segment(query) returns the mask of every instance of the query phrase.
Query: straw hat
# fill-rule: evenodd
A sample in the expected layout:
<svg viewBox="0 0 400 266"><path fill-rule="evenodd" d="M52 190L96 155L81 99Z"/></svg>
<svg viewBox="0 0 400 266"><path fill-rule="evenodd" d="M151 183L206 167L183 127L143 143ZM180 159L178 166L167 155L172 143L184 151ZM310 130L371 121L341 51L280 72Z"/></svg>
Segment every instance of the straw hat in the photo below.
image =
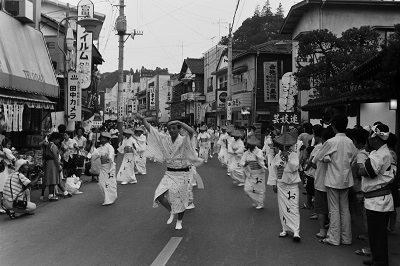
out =
<svg viewBox="0 0 400 266"><path fill-rule="evenodd" d="M229 125L227 129L227 133L231 133L235 130L234 125Z"/></svg>
<svg viewBox="0 0 400 266"><path fill-rule="evenodd" d="M100 135L100 137L103 137L111 139L112 137L110 133L106 132L102 132Z"/></svg>
<svg viewBox="0 0 400 266"><path fill-rule="evenodd" d="M247 139L247 143L248 145L252 145L256 146L260 144L260 141L253 135L251 136Z"/></svg>
<svg viewBox="0 0 400 266"><path fill-rule="evenodd" d="M23 165L28 164L29 164L29 161L24 159L18 159L15 164L15 171L19 171L19 170Z"/></svg>
<svg viewBox="0 0 400 266"><path fill-rule="evenodd" d="M208 130L207 129L205 125L204 125L200 127L199 130L204 131Z"/></svg>
<svg viewBox="0 0 400 266"><path fill-rule="evenodd" d="M283 134L274 138L274 141L278 144L282 145L291 146L297 143L297 137L298 139L297 131L293 131L295 130L288 132L286 132Z"/></svg>
<svg viewBox="0 0 400 266"><path fill-rule="evenodd" d="M238 130L234 130L231 134L232 137L240 137L238 138L242 137L242 133Z"/></svg>
<svg viewBox="0 0 400 266"><path fill-rule="evenodd" d="M123 134L132 135L135 133L130 129L124 129L123 132Z"/></svg>
<svg viewBox="0 0 400 266"><path fill-rule="evenodd" d="M226 126L222 126L221 129L222 130L227 130L227 127Z"/></svg>
<svg viewBox="0 0 400 266"><path fill-rule="evenodd" d="M135 132L138 131L144 132L144 129L141 127L139 126L134 129Z"/></svg>

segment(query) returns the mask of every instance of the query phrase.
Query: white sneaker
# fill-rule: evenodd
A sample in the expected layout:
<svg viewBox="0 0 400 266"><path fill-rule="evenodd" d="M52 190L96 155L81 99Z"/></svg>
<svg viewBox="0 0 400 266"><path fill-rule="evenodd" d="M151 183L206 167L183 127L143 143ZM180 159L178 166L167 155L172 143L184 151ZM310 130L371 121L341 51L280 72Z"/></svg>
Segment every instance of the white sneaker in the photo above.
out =
<svg viewBox="0 0 400 266"><path fill-rule="evenodd" d="M279 237L283 237L282 238L287 236L287 232L286 231L282 231L279 235Z"/></svg>
<svg viewBox="0 0 400 266"><path fill-rule="evenodd" d="M188 205L186 209L191 210L189 209L194 209L195 207L196 206L192 203Z"/></svg>
<svg viewBox="0 0 400 266"><path fill-rule="evenodd" d="M120 183L122 184L120 185L125 185L129 183L125 181L124 181Z"/></svg>
<svg viewBox="0 0 400 266"><path fill-rule="evenodd" d="M177 220L175 228L175 230L181 230L183 228L182 225L182 220Z"/></svg>
<svg viewBox="0 0 400 266"><path fill-rule="evenodd" d="M132 181L128 183L132 184L136 184L138 182L136 181Z"/></svg>
<svg viewBox="0 0 400 266"><path fill-rule="evenodd" d="M80 191L76 191L78 192L75 192L75 194L82 194L84 192Z"/></svg>
<svg viewBox="0 0 400 266"><path fill-rule="evenodd" d="M229 177L231 175L228 171L227 174Z"/></svg>
<svg viewBox="0 0 400 266"><path fill-rule="evenodd" d="M240 187L244 186L244 183L240 183L236 186Z"/></svg>
<svg viewBox="0 0 400 266"><path fill-rule="evenodd" d="M264 206L262 205L257 205L259 206L255 207L255 209L259 210L264 208Z"/></svg>

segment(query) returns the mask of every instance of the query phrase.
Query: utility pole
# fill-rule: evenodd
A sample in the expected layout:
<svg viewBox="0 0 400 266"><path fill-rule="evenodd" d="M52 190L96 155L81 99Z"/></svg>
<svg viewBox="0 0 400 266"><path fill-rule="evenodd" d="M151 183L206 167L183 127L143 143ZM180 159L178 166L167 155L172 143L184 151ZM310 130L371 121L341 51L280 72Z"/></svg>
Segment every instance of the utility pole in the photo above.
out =
<svg viewBox="0 0 400 266"><path fill-rule="evenodd" d="M227 91L228 97L227 102L230 101L232 101L232 28L230 23L229 26L228 45L228 62L227 81ZM232 119L232 109L227 109L227 121L231 121Z"/></svg>
<svg viewBox="0 0 400 266"><path fill-rule="evenodd" d="M127 26L126 17L124 13L125 3L124 5L124 0L120 0L118 7L119 7L119 16L116 21L116 25L117 35L119 35L119 47L118 70L118 83L117 106L117 123L118 131L120 132L119 137L119 141L123 140L122 139L123 123L123 119L125 108L123 98L123 83L124 85L123 78L124 74L123 71L124 49L124 43L128 40L123 38L127 35L133 39L135 35L143 35L142 31L135 31L131 33L126 34Z"/></svg>

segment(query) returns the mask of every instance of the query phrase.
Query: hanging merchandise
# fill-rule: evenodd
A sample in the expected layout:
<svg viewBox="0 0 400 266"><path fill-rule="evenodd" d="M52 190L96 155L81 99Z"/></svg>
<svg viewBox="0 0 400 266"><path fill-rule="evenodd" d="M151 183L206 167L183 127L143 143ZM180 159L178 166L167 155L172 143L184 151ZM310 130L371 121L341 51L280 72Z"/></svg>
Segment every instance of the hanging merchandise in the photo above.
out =
<svg viewBox="0 0 400 266"><path fill-rule="evenodd" d="M17 104L14 104L13 107L13 122L12 131L16 132L17 130L18 132L18 111L19 109Z"/></svg>
<svg viewBox="0 0 400 266"><path fill-rule="evenodd" d="M22 125L23 119L23 115L24 105L19 105L18 108L19 106L18 117L18 131L22 132L21 131L23 130Z"/></svg>

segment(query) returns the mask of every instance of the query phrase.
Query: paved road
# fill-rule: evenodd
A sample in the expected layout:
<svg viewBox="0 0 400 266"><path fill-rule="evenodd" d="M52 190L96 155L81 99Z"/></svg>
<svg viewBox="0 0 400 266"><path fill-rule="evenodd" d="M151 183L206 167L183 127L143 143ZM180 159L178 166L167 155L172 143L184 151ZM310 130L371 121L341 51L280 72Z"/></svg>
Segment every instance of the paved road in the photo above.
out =
<svg viewBox="0 0 400 266"><path fill-rule="evenodd" d="M183 230L179 231L174 230L174 225L165 225L170 214L163 208L152 208L153 193L165 169L160 163L148 162L148 176L138 176L138 185L118 186L118 199L114 205L101 207L102 199L97 183L86 182L82 188L83 194L67 199L61 199L57 202L40 202L35 215L11 221L4 215L0 216L0 265L145 265L162 265L163 261L170 265L357 265L362 265L362 261L367 258L355 255L353 251L366 245L359 240L354 240L353 246L343 246L335 247L319 244L314 236L318 229L317 222L308 218L309 211L301 209L301 243L295 243L289 238L282 239L277 236L280 231L276 194L268 187L266 198L266 208L262 210L255 210L241 188L236 187L215 158L198 169L204 183L205 189L194 189L196 209L187 211L184 218ZM400 265L400 237L390 235L391 249L391 265ZM37 199L39 191L34 189L32 198ZM360 232L355 226L354 235ZM302 202L306 199L303 195Z"/></svg>

